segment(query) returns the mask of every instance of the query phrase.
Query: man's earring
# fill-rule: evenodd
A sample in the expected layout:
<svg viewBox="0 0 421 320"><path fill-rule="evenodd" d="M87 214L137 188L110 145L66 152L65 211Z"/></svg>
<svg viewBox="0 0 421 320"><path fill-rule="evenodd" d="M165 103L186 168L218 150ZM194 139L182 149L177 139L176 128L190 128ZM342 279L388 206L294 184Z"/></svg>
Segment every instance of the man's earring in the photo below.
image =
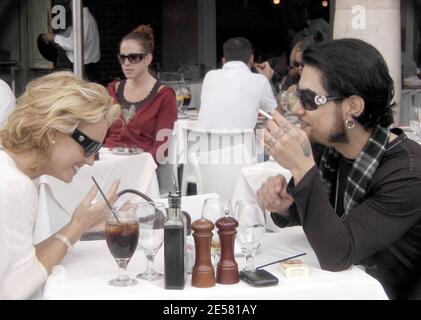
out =
<svg viewBox="0 0 421 320"><path fill-rule="evenodd" d="M345 123L346 128L350 130L354 128L356 124L354 120L347 119Z"/></svg>

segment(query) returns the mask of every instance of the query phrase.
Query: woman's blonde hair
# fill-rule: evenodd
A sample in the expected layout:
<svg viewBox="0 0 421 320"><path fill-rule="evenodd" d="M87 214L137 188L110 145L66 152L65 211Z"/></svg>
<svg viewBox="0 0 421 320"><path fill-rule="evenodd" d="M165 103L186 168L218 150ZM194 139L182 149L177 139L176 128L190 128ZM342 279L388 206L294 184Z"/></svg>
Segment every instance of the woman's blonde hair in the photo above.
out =
<svg viewBox="0 0 421 320"><path fill-rule="evenodd" d="M0 131L0 144L6 149L14 153L21 153L27 151L35 151L36 159L33 168L37 168L47 160L54 144L47 135L50 129L54 129L69 135L81 123L93 124L105 119L109 125L118 118L120 111L119 105L115 104L104 87L98 84L77 79L73 73L66 71L60 71L41 77L29 83L22 96L17 99L16 107L9 117L5 125Z"/></svg>
<svg viewBox="0 0 421 320"><path fill-rule="evenodd" d="M300 40L302 41L297 42L292 49L290 55L289 60L289 64L292 69L294 67L294 63L295 55L299 52L303 52L304 50L305 41L304 40Z"/></svg>

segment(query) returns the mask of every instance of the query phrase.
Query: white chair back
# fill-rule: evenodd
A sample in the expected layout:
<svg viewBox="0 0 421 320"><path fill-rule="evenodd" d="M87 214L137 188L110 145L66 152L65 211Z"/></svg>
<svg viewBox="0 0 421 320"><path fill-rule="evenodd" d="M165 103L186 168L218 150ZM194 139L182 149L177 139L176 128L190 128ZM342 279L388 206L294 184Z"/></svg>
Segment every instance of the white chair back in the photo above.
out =
<svg viewBox="0 0 421 320"><path fill-rule="evenodd" d="M186 157L183 175L182 192L186 194L187 182L194 181L196 184L197 194L208 193L218 193L222 199L231 197L242 167L251 165L256 163L256 146L254 130L228 130L208 131L192 128L184 128L185 132L182 136L187 137L187 149L184 156Z"/></svg>

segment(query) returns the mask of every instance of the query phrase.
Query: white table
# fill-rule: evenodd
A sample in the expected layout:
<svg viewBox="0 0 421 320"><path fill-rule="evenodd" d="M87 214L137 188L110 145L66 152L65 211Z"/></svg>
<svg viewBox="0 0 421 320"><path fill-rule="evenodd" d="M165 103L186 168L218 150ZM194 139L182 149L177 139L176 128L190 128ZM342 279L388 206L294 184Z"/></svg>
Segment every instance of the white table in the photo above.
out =
<svg viewBox="0 0 421 320"><path fill-rule="evenodd" d="M318 261L305 236L300 226L286 229L278 233L266 233L261 247L255 258L256 266L304 252L308 253L302 259L310 269L309 276L301 278L286 278L281 272L278 265L273 265L265 268L279 279L279 284L273 287L255 288L241 281L233 285L217 285L211 288L197 288L191 287L191 274L189 276L184 290L164 290L164 280L152 281L139 280L139 285L123 288L110 287L107 282L118 274L117 265L110 253L105 240L77 242L72 251L53 272L49 277L43 291L43 299L114 299L163 300L254 300L321 299L354 299L365 300L388 299L379 282L357 267L352 267L345 271L335 273L321 270ZM145 269L146 259L142 251L136 251L128 267L129 275L134 276ZM159 271L163 272L163 246L155 258L155 268ZM241 256L235 256L240 268L245 265L245 258Z"/></svg>
<svg viewBox="0 0 421 320"><path fill-rule="evenodd" d="M74 177L71 183L65 183L51 176L42 176L38 179L37 184L39 199L37 218L34 233L34 242L37 243L45 239L58 230L70 221L73 212L94 184L91 177L94 176L104 191L108 190L115 179L121 179L119 190L128 189L135 189L146 194L152 198L159 198L159 188L156 173L156 165L151 155L145 152L137 155L116 155L112 154L104 147L100 152L100 160L95 162L93 166L84 165ZM99 192L96 199L101 199Z"/></svg>
<svg viewBox="0 0 421 320"><path fill-rule="evenodd" d="M241 170L241 174L238 180L233 193L232 200L234 204L238 200L257 200L256 192L261 186L269 177L274 176L280 174L284 175L288 182L292 176L290 171L282 167L274 161L267 161L259 164L246 167ZM267 213L266 221L267 223L267 229L277 232L281 230L273 222L268 212Z"/></svg>

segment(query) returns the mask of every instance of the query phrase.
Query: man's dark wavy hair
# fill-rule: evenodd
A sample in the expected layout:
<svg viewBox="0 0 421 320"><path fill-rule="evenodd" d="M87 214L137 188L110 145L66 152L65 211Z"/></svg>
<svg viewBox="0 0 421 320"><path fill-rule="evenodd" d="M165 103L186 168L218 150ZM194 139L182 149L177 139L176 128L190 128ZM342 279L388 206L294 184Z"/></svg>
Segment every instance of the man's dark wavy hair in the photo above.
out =
<svg viewBox="0 0 421 320"><path fill-rule="evenodd" d="M359 96L365 100L365 107L363 113L355 119L366 129L374 128L378 123L385 128L393 123L393 109L396 104L393 100L394 96L394 84L389 72L386 62L378 50L371 45L361 40L355 39L341 39L310 44L303 53L304 64L315 67L323 72L323 85L328 94L345 98L354 95Z"/></svg>

